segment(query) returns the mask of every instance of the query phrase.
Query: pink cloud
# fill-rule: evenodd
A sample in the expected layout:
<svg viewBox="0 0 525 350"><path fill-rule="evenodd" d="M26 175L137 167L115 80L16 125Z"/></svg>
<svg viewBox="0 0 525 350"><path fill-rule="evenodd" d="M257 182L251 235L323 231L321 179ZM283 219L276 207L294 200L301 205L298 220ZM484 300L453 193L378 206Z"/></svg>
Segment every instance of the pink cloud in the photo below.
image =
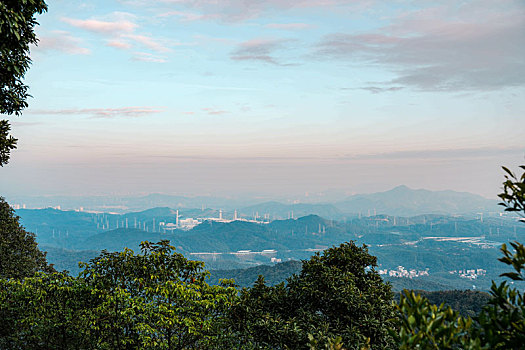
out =
<svg viewBox="0 0 525 350"><path fill-rule="evenodd" d="M161 53L166 53L172 51L169 46L175 44L168 40L154 38L148 35L140 34L136 32L138 25L131 20L135 17L128 13L119 13L117 12L110 15L113 20L87 19L83 20L67 18L63 18L63 21L73 26L108 37L106 45L115 48L125 50L130 50L137 46L141 46L146 49ZM165 58L156 56L150 53L139 52L134 54L132 60L163 63L167 61Z"/></svg>
<svg viewBox="0 0 525 350"><path fill-rule="evenodd" d="M132 46L129 42L117 39L113 40L111 40L107 42L107 46L113 47L115 48L127 50L132 48Z"/></svg>
<svg viewBox="0 0 525 350"><path fill-rule="evenodd" d="M168 52L172 50L158 40L148 36L143 35L131 34L127 34L122 37L127 38L132 40L154 51L161 52Z"/></svg>
<svg viewBox="0 0 525 350"><path fill-rule="evenodd" d="M93 19L88 19L84 20L68 18L63 18L62 20L67 23L75 27L94 32L102 34L112 35L124 33L131 33L137 28L137 24L127 20L105 21Z"/></svg>
<svg viewBox="0 0 525 350"><path fill-rule="evenodd" d="M73 36L69 32L61 31L54 31L52 35L45 36L47 35L40 36L38 45L36 49L38 51L61 51L69 54L80 55L89 55L91 52L91 50L81 45L82 40Z"/></svg>

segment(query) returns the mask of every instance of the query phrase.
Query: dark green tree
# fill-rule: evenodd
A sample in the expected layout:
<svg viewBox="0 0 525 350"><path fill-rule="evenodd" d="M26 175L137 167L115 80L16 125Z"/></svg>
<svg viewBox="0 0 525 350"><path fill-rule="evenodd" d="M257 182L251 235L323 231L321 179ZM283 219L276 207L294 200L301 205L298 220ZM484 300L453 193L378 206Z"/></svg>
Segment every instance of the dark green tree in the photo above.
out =
<svg viewBox="0 0 525 350"><path fill-rule="evenodd" d="M384 283L379 275L374 269L376 265L376 258L368 253L366 246L360 247L351 242L325 250L322 254L317 253L309 260L303 262L302 272L288 279L287 284L282 283L272 287L266 285L261 277L252 288L243 290L241 294L241 303L232 310L232 317L239 333L239 337L245 339L244 343L251 343L256 347L265 347L277 349L307 349L313 338L319 347L329 346L338 336L345 349L360 349L368 347L372 349L383 349L396 348L393 339L388 333L388 328L394 326L392 322L394 311L392 300L393 294L389 285Z"/></svg>
<svg viewBox="0 0 525 350"><path fill-rule="evenodd" d="M142 242L142 253L136 254L129 249L112 253L104 252L98 257L83 265L85 269L78 278L63 273L41 274L23 279L0 279L0 349L196 349L225 349L238 348L236 340L225 330L227 310L238 300L238 292L228 281L219 286L210 286L204 281L209 272L204 270L202 262L188 260L174 251L167 240L156 243Z"/></svg>
<svg viewBox="0 0 525 350"><path fill-rule="evenodd" d="M31 44L36 44L38 40L34 32L34 27L38 24L34 16L47 10L47 4L42 0L1 0L0 5L0 114L14 115L20 115L23 109L27 108L28 88L22 81L30 65L31 61L29 54ZM9 135L10 125L7 120L0 120L0 166L7 164L10 157L10 151L16 148L17 139Z"/></svg>
<svg viewBox="0 0 525 350"><path fill-rule="evenodd" d="M46 253L39 251L34 234L26 231L19 223L19 217L15 215L14 211L2 197L0 197L0 278L20 278L32 276L38 271L53 272L52 266L48 265L46 259Z"/></svg>
<svg viewBox="0 0 525 350"><path fill-rule="evenodd" d="M100 297L83 280L69 276L65 273L55 273L41 274L21 280L13 279L0 279L0 349L10 350L19 349L96 349L97 342L96 334L91 326L93 320L97 318L93 311L94 307L100 303Z"/></svg>

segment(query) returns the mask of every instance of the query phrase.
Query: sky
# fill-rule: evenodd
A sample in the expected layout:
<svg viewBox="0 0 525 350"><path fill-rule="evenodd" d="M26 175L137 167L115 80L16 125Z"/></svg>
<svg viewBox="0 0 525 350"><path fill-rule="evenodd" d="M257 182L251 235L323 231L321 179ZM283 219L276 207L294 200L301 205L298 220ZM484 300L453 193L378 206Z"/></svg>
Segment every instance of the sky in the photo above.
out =
<svg viewBox="0 0 525 350"><path fill-rule="evenodd" d="M464 1L285 0L48 0L49 11L37 18L39 45L31 49L32 66L26 77L32 97L22 117L10 117L13 135L20 140L9 164L0 170L0 192L6 196L29 195L84 195L164 193L194 195L216 194L319 195L331 190L352 193L381 191L403 184L413 188L467 191L495 198L503 179L502 164L514 169L525 162L525 3L520 0Z"/></svg>

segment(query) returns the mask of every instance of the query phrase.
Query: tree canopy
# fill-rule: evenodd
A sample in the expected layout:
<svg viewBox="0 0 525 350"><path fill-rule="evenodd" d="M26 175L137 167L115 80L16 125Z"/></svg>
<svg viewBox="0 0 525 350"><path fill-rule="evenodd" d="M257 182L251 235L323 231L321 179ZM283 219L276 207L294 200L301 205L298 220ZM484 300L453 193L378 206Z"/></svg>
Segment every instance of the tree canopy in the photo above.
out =
<svg viewBox="0 0 525 350"><path fill-rule="evenodd" d="M287 282L274 286L267 286L261 276L252 288L243 289L239 305L233 309L231 318L240 338L245 339L245 343L253 343L255 348L290 349L307 349L311 337L318 347L328 346L332 340L338 337L346 349L360 349L367 346L373 349L385 349L396 348L393 339L388 333L388 328L393 327L394 310L392 302L393 294L389 285L383 283L381 278L375 270L376 258L370 255L365 246L359 247L353 241L326 250L321 254L317 253L311 259L303 261L303 266L300 273L289 278Z"/></svg>
<svg viewBox="0 0 525 350"><path fill-rule="evenodd" d="M202 262L188 260L174 250L166 240L156 243L143 242L141 253L136 254L129 249L112 253L104 252L98 257L83 265L84 271L78 278L62 273L42 274L22 280L10 279L0 279L0 348L5 349L208 349L231 349L231 334L223 332L227 311L238 298L237 291L231 284L226 283L220 286L209 286L204 280L207 275Z"/></svg>

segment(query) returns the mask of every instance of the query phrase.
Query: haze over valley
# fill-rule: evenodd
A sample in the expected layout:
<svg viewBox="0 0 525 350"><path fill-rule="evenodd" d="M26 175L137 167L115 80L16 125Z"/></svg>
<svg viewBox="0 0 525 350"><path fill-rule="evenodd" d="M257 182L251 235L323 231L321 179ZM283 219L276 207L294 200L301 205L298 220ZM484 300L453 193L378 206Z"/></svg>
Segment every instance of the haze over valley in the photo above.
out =
<svg viewBox="0 0 525 350"><path fill-rule="evenodd" d="M103 250L118 251L128 248L138 251L141 242L167 240L189 259L204 261L209 269L213 269L211 278L217 282L219 277L242 276L244 269L268 265L276 269L276 273L266 270L279 283L301 267L295 263L332 246L351 240L368 246L371 253L378 257L378 269L385 279L393 281L395 288L416 287L429 290L464 289L488 289L491 281L502 272L496 261L501 243L525 237L525 229L515 217L503 212L497 202L477 195L448 191L413 190L403 185L385 192L350 196L334 203L282 203L274 201L256 203L255 199L243 201L212 197L188 197L161 195L152 195L141 197L103 198L34 198L31 205L42 205L46 199L51 204L48 208L30 209L27 204L13 204L27 229L35 233L40 246L48 252L48 258L58 269L78 273L78 261L87 261ZM248 286L255 281L256 274L252 271L250 279L238 281ZM146 205L167 205L142 210ZM220 205L212 207L198 202Z"/></svg>

